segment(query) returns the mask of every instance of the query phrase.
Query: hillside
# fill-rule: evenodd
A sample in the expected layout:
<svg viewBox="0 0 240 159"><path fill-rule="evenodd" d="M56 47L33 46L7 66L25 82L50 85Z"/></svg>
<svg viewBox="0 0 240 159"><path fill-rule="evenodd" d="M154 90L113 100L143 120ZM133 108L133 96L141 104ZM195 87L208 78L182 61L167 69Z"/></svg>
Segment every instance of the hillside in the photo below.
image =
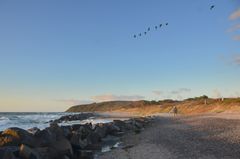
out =
<svg viewBox="0 0 240 159"><path fill-rule="evenodd" d="M141 115L148 115L156 113L165 113L170 112L173 106L177 106L178 109L181 114L191 114L204 113L208 113L235 112L240 112L240 98L225 98L224 100L220 99L214 99L206 98L206 96L201 96L203 97L191 98L193 99L188 99L181 101L166 100L160 101L112 101L108 102L96 103L82 105L78 105L70 107L67 111L68 112L124 112Z"/></svg>

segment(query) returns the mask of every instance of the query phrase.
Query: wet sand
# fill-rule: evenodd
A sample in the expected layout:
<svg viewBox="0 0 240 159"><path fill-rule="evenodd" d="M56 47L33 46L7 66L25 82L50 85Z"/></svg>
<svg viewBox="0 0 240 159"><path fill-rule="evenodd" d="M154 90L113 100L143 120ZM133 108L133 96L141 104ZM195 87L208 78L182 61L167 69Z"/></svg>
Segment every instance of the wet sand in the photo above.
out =
<svg viewBox="0 0 240 159"><path fill-rule="evenodd" d="M124 144L126 148L119 148L103 154L96 158L100 159L183 159L181 158L190 159L238 159L240 158L240 114L212 114L192 116L183 116L173 117L166 114L159 114L150 125L149 125L139 134L130 133L122 137L121 140Z"/></svg>

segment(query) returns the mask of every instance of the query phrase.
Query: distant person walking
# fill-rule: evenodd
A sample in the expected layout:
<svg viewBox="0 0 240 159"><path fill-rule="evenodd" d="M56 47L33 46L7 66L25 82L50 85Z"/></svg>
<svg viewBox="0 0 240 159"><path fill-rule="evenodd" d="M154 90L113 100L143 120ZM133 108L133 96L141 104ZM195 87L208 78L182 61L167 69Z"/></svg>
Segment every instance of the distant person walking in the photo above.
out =
<svg viewBox="0 0 240 159"><path fill-rule="evenodd" d="M178 110L176 106L174 106L172 110L174 116L176 116L178 112Z"/></svg>

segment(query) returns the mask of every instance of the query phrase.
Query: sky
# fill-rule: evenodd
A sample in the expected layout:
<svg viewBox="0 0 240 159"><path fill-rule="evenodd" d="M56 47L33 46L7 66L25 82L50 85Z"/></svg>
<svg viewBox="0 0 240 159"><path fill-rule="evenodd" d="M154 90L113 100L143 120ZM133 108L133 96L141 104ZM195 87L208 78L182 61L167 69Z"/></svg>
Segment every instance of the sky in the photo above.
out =
<svg viewBox="0 0 240 159"><path fill-rule="evenodd" d="M123 0L119 1L105 0L75 0L71 1L63 0L43 0L39 1L27 0L0 0L0 111L4 112L63 111L72 105L113 100L140 100L183 99L198 96L205 94L211 97L240 97L240 0L183 0L179 1L173 0ZM154 30L155 25L164 24L161 28ZM143 35L149 26L152 30ZM216 6L211 10L209 9L212 5ZM142 32L142 36L137 35Z"/></svg>

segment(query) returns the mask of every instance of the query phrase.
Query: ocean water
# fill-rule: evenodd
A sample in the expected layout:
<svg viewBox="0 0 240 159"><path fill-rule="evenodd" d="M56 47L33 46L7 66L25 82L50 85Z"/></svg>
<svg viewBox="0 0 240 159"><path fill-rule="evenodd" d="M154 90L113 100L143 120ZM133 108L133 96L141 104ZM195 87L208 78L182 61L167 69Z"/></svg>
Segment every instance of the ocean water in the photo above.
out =
<svg viewBox="0 0 240 159"><path fill-rule="evenodd" d="M49 121L57 119L61 117L61 116L77 114L75 113L69 113L63 112L55 113L57 112L51 113L47 113L43 112L41 113L37 112L27 113L1 113L0 111L0 131L2 131L8 128L13 127L18 127L26 130L31 128L36 127L40 129L43 129L49 126ZM129 119L127 118L117 118L107 117L101 116L103 117L91 117L87 119L79 121L78 120L74 121L69 121L61 123L58 124L60 125L64 125L81 124L90 123L94 124L99 123L104 123L111 122L116 119L123 120Z"/></svg>
<svg viewBox="0 0 240 159"><path fill-rule="evenodd" d="M49 122L50 120L54 120L60 118L61 116L73 114L74 113L63 113L65 112L57 113L38 113L34 112L30 113L29 112L25 113L1 113L0 111L0 131L2 131L10 127L17 127L25 129L34 128L32 127L37 127L41 129L43 129L49 126Z"/></svg>

